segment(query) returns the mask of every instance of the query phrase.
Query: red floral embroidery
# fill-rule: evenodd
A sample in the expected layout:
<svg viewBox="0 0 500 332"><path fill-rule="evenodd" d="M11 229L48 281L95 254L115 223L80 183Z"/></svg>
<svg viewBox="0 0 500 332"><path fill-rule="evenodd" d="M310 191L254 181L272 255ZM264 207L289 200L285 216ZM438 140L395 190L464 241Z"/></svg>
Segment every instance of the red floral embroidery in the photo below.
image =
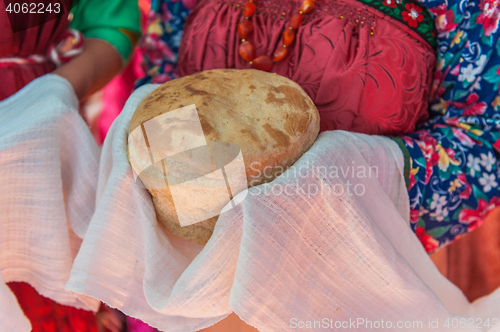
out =
<svg viewBox="0 0 500 332"><path fill-rule="evenodd" d="M483 25L484 31L484 36L489 36L497 31L498 29L500 17L500 12L498 8L498 2L495 0L480 1L479 8L483 11L476 19L476 23Z"/></svg>
<svg viewBox="0 0 500 332"><path fill-rule="evenodd" d="M408 189L410 190L416 183L416 181L415 174L412 172L410 172L409 179Z"/></svg>
<svg viewBox="0 0 500 332"><path fill-rule="evenodd" d="M382 2L384 6L386 6L390 8L395 8L397 5L396 0L383 0Z"/></svg>
<svg viewBox="0 0 500 332"><path fill-rule="evenodd" d="M406 144L412 148L413 148L413 141L414 143L413 139L407 136L404 136L400 138L406 143Z"/></svg>
<svg viewBox="0 0 500 332"><path fill-rule="evenodd" d="M493 145L496 150L500 152L500 139L497 139L494 144L495 145Z"/></svg>
<svg viewBox="0 0 500 332"><path fill-rule="evenodd" d="M414 209L410 209L410 219L411 223L416 223L418 221L419 217L419 210Z"/></svg>
<svg viewBox="0 0 500 332"><path fill-rule="evenodd" d="M479 96L475 93L471 93L467 98L465 102L466 103L458 102L452 102L450 103L458 109L464 109L463 114L463 116L480 115L484 114L486 110L487 106L485 102L484 101L478 102L479 98Z"/></svg>
<svg viewBox="0 0 500 332"><path fill-rule="evenodd" d="M445 78L445 75L440 71L436 70L435 74L434 75L433 83L431 93L431 97L433 101L438 102L440 97L444 94L445 90L442 86L442 84Z"/></svg>
<svg viewBox="0 0 500 332"><path fill-rule="evenodd" d="M452 9L447 10L446 4L445 6L444 4L437 7L430 9L430 10L435 16L436 28L439 33L449 32L459 25L454 23L455 19L455 15Z"/></svg>
<svg viewBox="0 0 500 332"><path fill-rule="evenodd" d="M460 182L464 187L463 191L460 194L460 198L463 199L467 199L470 197L472 190L471 186L468 182L465 174L460 174L456 176Z"/></svg>
<svg viewBox="0 0 500 332"><path fill-rule="evenodd" d="M460 64L457 64L450 72L450 74L455 76L459 76L460 72Z"/></svg>
<svg viewBox="0 0 500 332"><path fill-rule="evenodd" d="M425 251L429 253L435 251L438 247L439 242L432 237L432 236L428 235L423 227L418 227L415 232L418 238L424 247Z"/></svg>
<svg viewBox="0 0 500 332"><path fill-rule="evenodd" d="M483 224L484 220L487 216L495 207L500 206L500 197L493 197L489 203L483 199L478 199L478 206L477 210L469 209L463 209L459 214L459 222L466 224L468 224L468 231L470 232L474 230Z"/></svg>
<svg viewBox="0 0 500 332"><path fill-rule="evenodd" d="M423 15L421 14L422 10L420 7L416 6L412 3L408 4L406 4L406 7L407 11L402 12L403 20L403 21L407 22L409 26L414 28L418 27L419 23L423 21Z"/></svg>
<svg viewBox="0 0 500 332"><path fill-rule="evenodd" d="M426 185L430 180L431 175L432 177L433 171L433 167L438 164L440 158L438 153L437 153L435 148L438 144L435 138L434 138L426 132L422 131L419 137L421 141L417 143L421 149L423 155L426 162L426 174L424 182Z"/></svg>

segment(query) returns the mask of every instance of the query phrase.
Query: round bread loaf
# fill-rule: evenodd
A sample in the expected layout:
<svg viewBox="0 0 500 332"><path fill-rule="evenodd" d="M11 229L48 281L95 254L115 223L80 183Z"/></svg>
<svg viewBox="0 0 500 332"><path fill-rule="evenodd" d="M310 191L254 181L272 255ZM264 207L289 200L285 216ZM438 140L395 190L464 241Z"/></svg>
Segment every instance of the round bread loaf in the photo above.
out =
<svg viewBox="0 0 500 332"><path fill-rule="evenodd" d="M314 143L319 131L319 114L313 102L299 85L288 79L279 75L258 70L217 69L202 72L170 81L160 86L147 96L137 108L130 122L129 133L149 120L169 112L194 104L196 109L207 144L215 142L228 142L236 144L239 148L244 161L247 183L249 187L272 181L297 160ZM212 234L218 216L213 217L187 226L180 225L171 191L167 184L166 189L151 189L146 185L153 199L158 221L171 233L199 244L206 244ZM182 182L182 176L178 175L191 167L196 169L198 165L188 165L190 161L184 158L182 167L179 163L163 164L163 173L159 171L142 172L140 176L144 183L159 180L155 177L167 182L167 174L172 173L169 179L176 178L177 183ZM193 203L193 214L205 206L225 206L229 201L227 197L213 195L209 201ZM129 158L132 165L149 163L149 155L137 153L134 141L129 139ZM193 190L206 193L215 185L200 181ZM189 142L189 134L175 132L177 136L185 136L177 143ZM233 197L239 193L231 192Z"/></svg>

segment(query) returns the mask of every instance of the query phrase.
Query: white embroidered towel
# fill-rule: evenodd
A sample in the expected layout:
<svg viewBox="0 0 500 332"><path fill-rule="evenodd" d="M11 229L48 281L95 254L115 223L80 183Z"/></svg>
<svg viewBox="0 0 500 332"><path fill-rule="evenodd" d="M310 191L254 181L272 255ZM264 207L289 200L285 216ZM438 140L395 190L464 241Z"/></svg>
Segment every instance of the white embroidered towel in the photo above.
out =
<svg viewBox="0 0 500 332"><path fill-rule="evenodd" d="M58 76L49 74L35 80L11 97L0 103L0 267L2 283L0 290L0 331L28 331L25 318L17 306L17 313L13 314L15 299L3 282L20 281L29 283L42 295L63 304L90 310L97 310L99 302L94 299L78 297L64 290L73 262L94 210L99 158L100 151L84 121L78 113L78 101L69 82Z"/></svg>
<svg viewBox="0 0 500 332"><path fill-rule="evenodd" d="M339 131L322 133L311 149L290 169L271 183L252 188L240 204L220 216L213 236L205 247L177 238L164 232L158 227L151 198L148 192L134 183L133 173L127 158L127 139L130 120L137 106L157 85L139 88L129 99L123 111L113 125L105 141L101 157L96 209L66 286L68 290L96 298L163 331L194 331L212 325L234 311L246 322L262 331L290 331L313 324L312 330L332 330L340 325L347 330L371 331L389 322L394 330L405 330L397 324L417 324L407 330L431 331L473 331L456 325L462 318L453 314L489 320L500 317L500 292L470 304L459 290L439 273L410 228L408 198L402 174L403 156L397 145L388 138ZM437 319L440 328L434 328Z"/></svg>

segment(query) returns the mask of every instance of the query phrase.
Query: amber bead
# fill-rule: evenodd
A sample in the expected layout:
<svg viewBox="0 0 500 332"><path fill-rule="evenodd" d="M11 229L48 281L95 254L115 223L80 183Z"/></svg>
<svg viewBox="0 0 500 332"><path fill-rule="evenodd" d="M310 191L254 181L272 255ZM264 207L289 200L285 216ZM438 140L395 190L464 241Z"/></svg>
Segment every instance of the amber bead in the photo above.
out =
<svg viewBox="0 0 500 332"><path fill-rule="evenodd" d="M282 45L281 45L277 47L273 55L273 61L276 62L280 61L287 56L287 48Z"/></svg>
<svg viewBox="0 0 500 332"><path fill-rule="evenodd" d="M242 58L249 62L253 60L255 56L255 49L253 44L247 41L243 42L242 42L239 47L239 53Z"/></svg>
<svg viewBox="0 0 500 332"><path fill-rule="evenodd" d="M271 58L267 55L263 55L256 58L252 61L252 66L253 68L265 71L269 71L272 69L273 63Z"/></svg>
<svg viewBox="0 0 500 332"><path fill-rule="evenodd" d="M246 19L242 19L238 24L238 32L241 40L242 39L247 39L248 36L253 32L254 28L253 24L250 20Z"/></svg>
<svg viewBox="0 0 500 332"><path fill-rule="evenodd" d="M253 2L246 2L244 6L244 15L245 17L249 17L255 12L256 6Z"/></svg>
<svg viewBox="0 0 500 332"><path fill-rule="evenodd" d="M289 22L289 26L293 29L297 29L300 25L302 20L302 14L299 13L290 18Z"/></svg>
<svg viewBox="0 0 500 332"><path fill-rule="evenodd" d="M283 33L283 41L284 45L289 46L293 41L295 37L295 30L291 29L286 29Z"/></svg>
<svg viewBox="0 0 500 332"><path fill-rule="evenodd" d="M300 10L301 11L304 13L308 13L309 12L315 8L315 5L314 0L305 0L302 4Z"/></svg>

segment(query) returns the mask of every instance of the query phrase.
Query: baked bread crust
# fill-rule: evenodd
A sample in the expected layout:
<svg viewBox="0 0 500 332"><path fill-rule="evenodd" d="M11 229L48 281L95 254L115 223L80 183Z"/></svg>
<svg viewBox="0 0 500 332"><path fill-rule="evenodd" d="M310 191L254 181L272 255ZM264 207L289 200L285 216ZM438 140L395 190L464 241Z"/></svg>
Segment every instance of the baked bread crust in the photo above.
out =
<svg viewBox="0 0 500 332"><path fill-rule="evenodd" d="M147 96L137 108L130 122L129 133L147 121L165 113L190 105L195 104L207 143L216 142L230 142L239 145L243 158L249 187L269 182L294 163L314 143L319 131L319 114L313 102L298 84L282 76L257 70L216 69L202 72L170 81L160 86ZM170 190L166 189L148 189L152 196L159 223L172 233L199 244L206 244L213 232L218 216L181 228L175 209ZM140 177L159 176L153 172L145 172ZM148 162L143 160L130 160L136 163ZM132 154L137 158L137 154L129 153L129 160Z"/></svg>

